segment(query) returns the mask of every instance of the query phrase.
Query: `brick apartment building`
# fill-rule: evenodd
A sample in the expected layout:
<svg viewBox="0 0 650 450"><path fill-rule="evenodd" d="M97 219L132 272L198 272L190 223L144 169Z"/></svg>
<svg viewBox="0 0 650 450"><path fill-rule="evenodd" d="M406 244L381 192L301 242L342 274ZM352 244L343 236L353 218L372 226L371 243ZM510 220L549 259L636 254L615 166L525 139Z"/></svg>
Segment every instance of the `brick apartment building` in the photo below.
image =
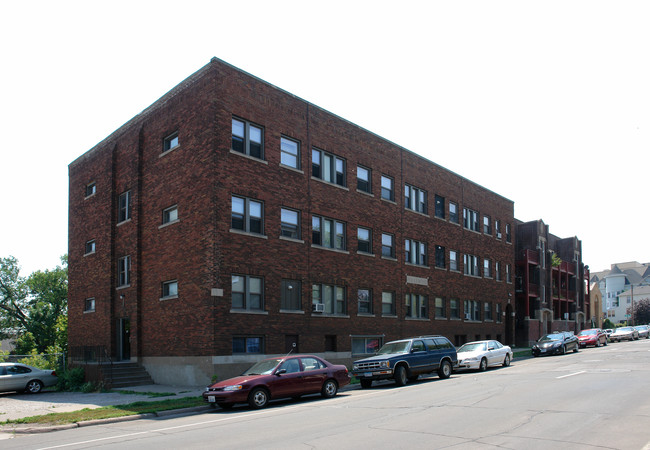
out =
<svg viewBox="0 0 650 450"><path fill-rule="evenodd" d="M371 352L388 340L414 335L443 334L458 345L470 340L492 338L514 345L514 221L513 202L312 104L215 58L70 165L69 258L69 342L76 359L107 355L114 361L132 360L144 366L158 384L204 384L214 373L223 379L265 355L283 354L290 350L319 354L330 360L347 362Z"/></svg>
<svg viewBox="0 0 650 450"><path fill-rule="evenodd" d="M592 323L590 303L589 267L582 263L582 242L575 237L562 239L548 232L550 227L540 220L523 223L516 220L516 340L519 345L528 346L544 334L556 331L567 331L576 332L596 325Z"/></svg>

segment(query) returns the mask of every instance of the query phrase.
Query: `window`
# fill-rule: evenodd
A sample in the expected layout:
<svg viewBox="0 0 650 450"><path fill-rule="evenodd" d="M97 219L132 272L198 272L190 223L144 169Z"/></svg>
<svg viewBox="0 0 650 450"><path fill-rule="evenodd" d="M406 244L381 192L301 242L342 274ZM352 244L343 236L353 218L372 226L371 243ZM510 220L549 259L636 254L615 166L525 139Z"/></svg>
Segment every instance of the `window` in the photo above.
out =
<svg viewBox="0 0 650 450"><path fill-rule="evenodd" d="M372 254L372 233L370 229L359 227L357 235L358 241L358 251L363 253Z"/></svg>
<svg viewBox="0 0 650 450"><path fill-rule="evenodd" d="M395 309L395 292L388 292L384 291L382 294L382 315L387 316L393 316L396 314Z"/></svg>
<svg viewBox="0 0 650 450"><path fill-rule="evenodd" d="M480 276L478 266L478 259L475 255L465 254L464 257L464 275Z"/></svg>
<svg viewBox="0 0 650 450"><path fill-rule="evenodd" d="M390 201L394 201L394 183L393 178L383 175L382 174L381 181L381 198Z"/></svg>
<svg viewBox="0 0 650 450"><path fill-rule="evenodd" d="M357 298L358 300L358 312L361 314L373 314L372 295L372 291L368 289L359 289Z"/></svg>
<svg viewBox="0 0 650 450"><path fill-rule="evenodd" d="M502 281L501 274L501 265L499 261L495 262L495 280L498 281Z"/></svg>
<svg viewBox="0 0 650 450"><path fill-rule="evenodd" d="M285 137L281 137L281 164L290 167L297 169L300 169L300 146L298 142L294 140Z"/></svg>
<svg viewBox="0 0 650 450"><path fill-rule="evenodd" d="M475 211L468 208L463 208L463 226L467 229L474 231L479 232L479 213Z"/></svg>
<svg viewBox="0 0 650 450"><path fill-rule="evenodd" d="M501 305L500 303L496 303L495 306L495 320L497 323L501 323L502 321L502 314Z"/></svg>
<svg viewBox="0 0 650 450"><path fill-rule="evenodd" d="M455 251L451 251L451 249L449 253L450 263L450 270L457 271L459 271L458 264L458 253Z"/></svg>
<svg viewBox="0 0 650 450"><path fill-rule="evenodd" d="M458 207L457 203L449 202L449 221L453 223L459 224L459 218Z"/></svg>
<svg viewBox="0 0 650 450"><path fill-rule="evenodd" d="M328 352L336 352L337 350L337 339L336 335L326 335L325 338L325 351Z"/></svg>
<svg viewBox="0 0 650 450"><path fill-rule="evenodd" d="M231 279L232 287L232 309L251 310L263 310L263 282L262 278L243 275L232 275Z"/></svg>
<svg viewBox="0 0 650 450"><path fill-rule="evenodd" d="M476 321L480 321L480 306L478 301L466 300L464 302L465 320Z"/></svg>
<svg viewBox="0 0 650 450"><path fill-rule="evenodd" d="M179 146L179 140L178 133L174 133L163 140L163 152L166 152L171 150Z"/></svg>
<svg viewBox="0 0 650 450"><path fill-rule="evenodd" d="M233 118L232 121L232 136L231 147L234 151L248 155L256 158L263 159L263 129L246 121L240 120Z"/></svg>
<svg viewBox="0 0 650 450"><path fill-rule="evenodd" d="M177 297L178 295L178 284L177 280L169 280L171 281L166 281L162 283L162 298L168 298Z"/></svg>
<svg viewBox="0 0 650 450"><path fill-rule="evenodd" d="M438 268L444 268L446 267L445 262L445 248L441 246L437 245L435 247L435 266Z"/></svg>
<svg viewBox="0 0 650 450"><path fill-rule="evenodd" d="M491 261L488 259L484 259L483 270L483 276L486 278L491 278Z"/></svg>
<svg viewBox="0 0 650 450"><path fill-rule="evenodd" d="M312 176L327 182L339 185L345 187L346 185L345 175L346 171L346 162L345 160L334 155L317 149L312 149Z"/></svg>
<svg viewBox="0 0 650 450"><path fill-rule="evenodd" d="M87 298L86 300L85 298L84 308L84 312L94 312L95 310L95 298Z"/></svg>
<svg viewBox="0 0 650 450"><path fill-rule="evenodd" d="M232 346L232 354L242 353L246 353L259 354L263 353L263 337L233 337Z"/></svg>
<svg viewBox="0 0 650 450"><path fill-rule="evenodd" d="M435 217L443 219L445 218L445 198L441 196L437 195L435 195Z"/></svg>
<svg viewBox="0 0 650 450"><path fill-rule="evenodd" d="M445 299L440 297L436 297L434 301L435 303L435 317L438 318L446 318L446 308Z"/></svg>
<svg viewBox="0 0 650 450"><path fill-rule="evenodd" d="M382 339L381 337L352 337L351 340L351 353L355 355L374 355L379 349L381 347Z"/></svg>
<svg viewBox="0 0 650 450"><path fill-rule="evenodd" d="M505 226L506 240L507 243L511 243L511 229L510 224L506 224Z"/></svg>
<svg viewBox="0 0 650 450"><path fill-rule="evenodd" d="M458 299L450 299L449 304L450 302L450 318L453 319L460 319L460 303Z"/></svg>
<svg viewBox="0 0 650 450"><path fill-rule="evenodd" d="M395 251L394 236L390 234L382 233L382 256L384 257L395 258Z"/></svg>
<svg viewBox="0 0 650 450"><path fill-rule="evenodd" d="M511 283L512 282L511 277L511 268L510 264L506 264L505 269L506 281L507 283Z"/></svg>
<svg viewBox="0 0 650 450"><path fill-rule="evenodd" d="M85 192L85 196L88 197L89 197L95 194L96 192L96 183L94 182L92 182L87 185L86 184Z"/></svg>
<svg viewBox="0 0 650 450"><path fill-rule="evenodd" d="M295 280L283 279L281 283L281 309L286 310L294 311L301 310L301 283L299 280Z"/></svg>
<svg viewBox="0 0 650 450"><path fill-rule="evenodd" d="M499 220L495 220L495 227L496 235L497 239L501 239L502 236L501 231L501 221Z"/></svg>
<svg viewBox="0 0 650 450"><path fill-rule="evenodd" d="M416 265L427 266L427 254L426 243L421 242L413 240L407 239L405 242L405 262Z"/></svg>
<svg viewBox="0 0 650 450"><path fill-rule="evenodd" d="M131 218L131 196L130 191L126 191L119 196L118 203L118 223L123 222Z"/></svg>
<svg viewBox="0 0 650 450"><path fill-rule="evenodd" d="M263 206L261 202L246 198L232 196L232 206L231 225L232 229L239 230L246 232L258 234L263 234Z"/></svg>
<svg viewBox="0 0 650 450"><path fill-rule="evenodd" d="M322 311L327 314L332 314L343 315L347 314L347 309L345 293L345 287L322 284L312 284L312 302L314 310L318 310L316 305L321 305Z"/></svg>
<svg viewBox="0 0 650 450"><path fill-rule="evenodd" d="M483 219L483 233L491 235L492 233L491 218L488 216L484 216Z"/></svg>
<svg viewBox="0 0 650 450"><path fill-rule="evenodd" d="M297 211L285 208L281 208L281 236L296 239L301 239L300 226L300 213Z"/></svg>
<svg viewBox="0 0 650 450"><path fill-rule="evenodd" d="M427 195L426 191L414 187L407 184L405 186L405 208L424 214L427 214Z"/></svg>
<svg viewBox="0 0 650 450"><path fill-rule="evenodd" d="M130 285L130 256L126 256L118 259L118 287L122 287Z"/></svg>
<svg viewBox="0 0 650 450"><path fill-rule="evenodd" d="M312 244L328 248L339 250L346 250L346 244L345 223L338 221L317 216L312 216Z"/></svg>
<svg viewBox="0 0 650 450"><path fill-rule="evenodd" d="M362 166L357 166L357 189L367 193L371 193L371 170Z"/></svg>
<svg viewBox="0 0 650 450"><path fill-rule="evenodd" d="M484 320L487 321L492 321L492 303L490 302L485 302L484 305Z"/></svg>
<svg viewBox="0 0 650 450"><path fill-rule="evenodd" d="M166 224L174 222L178 220L178 208L175 204L174 206L168 208L164 210L163 211L162 224Z"/></svg>
<svg viewBox="0 0 650 450"><path fill-rule="evenodd" d="M415 294L406 294L406 317L413 318L419 318L423 319L428 318L428 311L427 296Z"/></svg>
<svg viewBox="0 0 650 450"><path fill-rule="evenodd" d="M96 247L95 240L91 240L85 243L85 253L86 255L90 254L95 253L96 249Z"/></svg>

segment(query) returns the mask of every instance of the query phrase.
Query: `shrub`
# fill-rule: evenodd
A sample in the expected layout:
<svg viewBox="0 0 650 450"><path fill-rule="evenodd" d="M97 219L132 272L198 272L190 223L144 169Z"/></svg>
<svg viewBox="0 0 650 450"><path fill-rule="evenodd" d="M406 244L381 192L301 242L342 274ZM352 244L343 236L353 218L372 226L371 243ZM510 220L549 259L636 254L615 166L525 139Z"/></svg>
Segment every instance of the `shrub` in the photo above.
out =
<svg viewBox="0 0 650 450"><path fill-rule="evenodd" d="M74 367L63 372L59 374L59 379L57 385L57 390L62 391L76 391L83 390L85 384L85 371L83 367Z"/></svg>

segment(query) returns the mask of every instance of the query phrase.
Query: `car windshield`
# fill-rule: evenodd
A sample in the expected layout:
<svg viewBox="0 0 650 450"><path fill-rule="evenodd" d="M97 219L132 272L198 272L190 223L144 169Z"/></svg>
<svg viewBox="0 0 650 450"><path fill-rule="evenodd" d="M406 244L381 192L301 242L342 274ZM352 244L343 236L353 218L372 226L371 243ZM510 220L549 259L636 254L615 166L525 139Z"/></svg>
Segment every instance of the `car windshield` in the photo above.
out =
<svg viewBox="0 0 650 450"><path fill-rule="evenodd" d="M546 341L563 340L563 335L561 334L547 334L549 335L545 335L540 338L539 341Z"/></svg>
<svg viewBox="0 0 650 450"><path fill-rule="evenodd" d="M632 331L632 328L630 327L622 327L617 330L618 331L628 332Z"/></svg>
<svg viewBox="0 0 650 450"><path fill-rule="evenodd" d="M597 331L595 330L582 330L578 335L579 336L597 335Z"/></svg>
<svg viewBox="0 0 650 450"><path fill-rule="evenodd" d="M642 326L644 325L640 326L635 326L634 328L637 330L645 330L646 328L646 326Z"/></svg>
<svg viewBox="0 0 650 450"><path fill-rule="evenodd" d="M271 374L278 365L282 360L281 358L276 358L274 359L269 359L261 361L257 363L244 372L243 375L264 375Z"/></svg>
<svg viewBox="0 0 650 450"><path fill-rule="evenodd" d="M399 342L394 342L388 343L381 347L377 354L381 355L382 354L406 353L409 345L409 341L403 341Z"/></svg>
<svg viewBox="0 0 650 450"><path fill-rule="evenodd" d="M467 343L463 345L457 350L458 353L462 352L481 351L485 351L486 349L486 343Z"/></svg>

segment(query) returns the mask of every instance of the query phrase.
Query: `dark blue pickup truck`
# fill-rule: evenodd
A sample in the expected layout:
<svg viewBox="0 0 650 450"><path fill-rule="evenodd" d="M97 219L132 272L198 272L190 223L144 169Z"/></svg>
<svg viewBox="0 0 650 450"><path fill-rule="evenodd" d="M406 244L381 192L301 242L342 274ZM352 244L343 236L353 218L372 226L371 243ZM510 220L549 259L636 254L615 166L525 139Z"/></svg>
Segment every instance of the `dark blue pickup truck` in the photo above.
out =
<svg viewBox="0 0 650 450"><path fill-rule="evenodd" d="M362 389L371 387L373 380L394 379L398 386L403 386L409 381L415 381L419 375L431 373L436 371L441 379L448 378L454 369L458 365L456 349L445 336L421 336L419 337L406 339L389 342L382 346L375 356L359 360L353 363L352 375L357 377L360 381Z"/></svg>

